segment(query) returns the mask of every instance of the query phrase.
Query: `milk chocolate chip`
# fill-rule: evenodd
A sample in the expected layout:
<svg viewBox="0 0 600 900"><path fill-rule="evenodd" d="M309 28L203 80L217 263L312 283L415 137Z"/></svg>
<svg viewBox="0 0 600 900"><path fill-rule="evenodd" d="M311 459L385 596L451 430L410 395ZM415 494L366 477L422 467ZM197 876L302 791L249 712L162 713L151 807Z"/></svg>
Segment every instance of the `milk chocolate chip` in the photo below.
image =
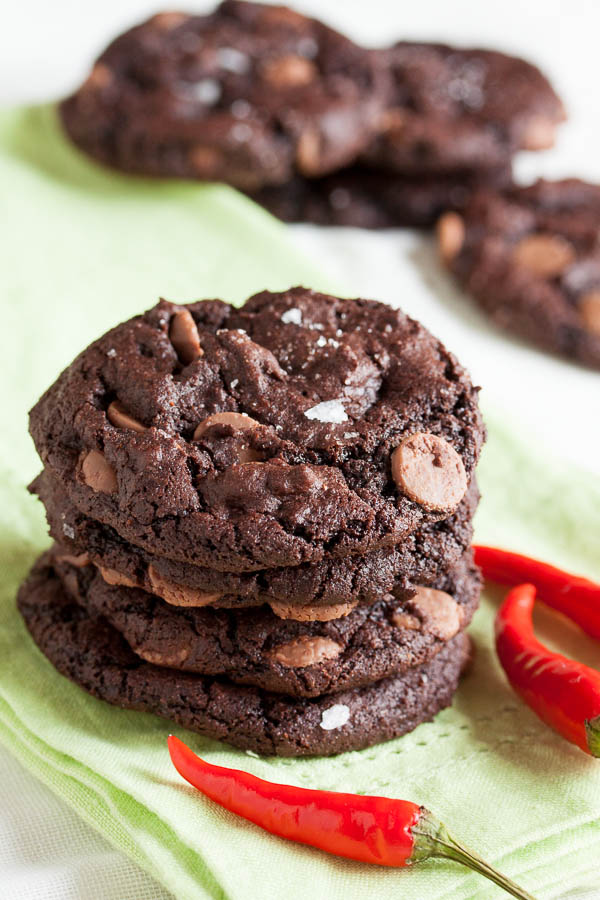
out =
<svg viewBox="0 0 600 900"><path fill-rule="evenodd" d="M176 652L166 653L137 646L133 648L137 656L152 664L160 666L176 668L182 664L189 657L189 648L182 648Z"/></svg>
<svg viewBox="0 0 600 900"><path fill-rule="evenodd" d="M56 559L58 563L66 563L77 568L84 568L90 564L90 558L89 553L85 552L79 555L65 554L57 554Z"/></svg>
<svg viewBox="0 0 600 900"><path fill-rule="evenodd" d="M441 640L446 641L455 636L460 630L463 619L462 611L458 603L447 592L420 586L416 588L416 595L408 602L422 618L425 629Z"/></svg>
<svg viewBox="0 0 600 900"><path fill-rule="evenodd" d="M231 412L223 412L211 415L198 424L194 432L193 437L194 441L198 440L211 426L219 424L228 425L237 430L249 430L257 427L260 423L243 413Z"/></svg>
<svg viewBox="0 0 600 900"><path fill-rule="evenodd" d="M436 228L439 252L443 262L447 264L451 263L460 252L463 246L465 238L465 226L462 217L455 212L446 212L438 221Z"/></svg>
<svg viewBox="0 0 600 900"><path fill-rule="evenodd" d="M118 488L117 478L114 469L107 461L102 453L97 450L91 450L83 456L81 464L81 470L85 483L97 492L111 493L115 493Z"/></svg>
<svg viewBox="0 0 600 900"><path fill-rule="evenodd" d="M107 410L107 416L109 420L115 427L133 430L139 433L147 432L147 428L127 413L126 409L120 401L117 400L110 403Z"/></svg>
<svg viewBox="0 0 600 900"><path fill-rule="evenodd" d="M394 625L400 629L417 630L421 630L421 621L415 616L402 610L397 610L393 613L392 618Z"/></svg>
<svg viewBox="0 0 600 900"><path fill-rule="evenodd" d="M562 273L575 260L575 251L571 244L560 236L545 234L532 234L522 239L515 247L513 253L513 258L516 264L526 268L538 276L546 278L552 278Z"/></svg>
<svg viewBox="0 0 600 900"><path fill-rule="evenodd" d="M291 619L297 621L328 621L346 616L354 610L358 604L358 601L349 601L345 603L319 606L289 604L282 601L270 600L268 602L273 612L279 617L285 619Z"/></svg>
<svg viewBox="0 0 600 900"><path fill-rule="evenodd" d="M533 151L547 149L553 146L555 141L556 125L555 121L545 116L534 116L529 121L522 135L521 142L522 149Z"/></svg>
<svg viewBox="0 0 600 900"><path fill-rule="evenodd" d="M96 63L86 81L84 87L96 90L101 90L106 87L107 87L113 82L114 78L112 71L103 63Z"/></svg>
<svg viewBox="0 0 600 900"><path fill-rule="evenodd" d="M190 162L198 174L207 178L216 176L222 166L222 155L214 148L203 145L197 145L191 149L189 156Z"/></svg>
<svg viewBox="0 0 600 900"><path fill-rule="evenodd" d="M593 334L600 335L600 290L593 290L583 295L579 298L578 305L585 327L589 331Z"/></svg>
<svg viewBox="0 0 600 900"><path fill-rule="evenodd" d="M108 584L114 586L123 586L135 588L139 587L138 582L115 570L96 564L99 571L104 581Z"/></svg>
<svg viewBox="0 0 600 900"><path fill-rule="evenodd" d="M210 594L183 585L179 585L164 578L151 564L148 568L148 575L153 593L172 605L184 607L200 607L209 605L219 599L221 595L214 593Z"/></svg>
<svg viewBox="0 0 600 900"><path fill-rule="evenodd" d="M180 360L184 365L188 365L203 354L200 344L198 331L191 313L186 308L181 308L174 313L170 324L169 333L169 337L174 348Z"/></svg>
<svg viewBox="0 0 600 900"><path fill-rule="evenodd" d="M330 659L336 658L340 654L342 649L339 644L329 638L318 636L302 636L271 651L271 656L283 666L301 668L311 666Z"/></svg>
<svg viewBox="0 0 600 900"><path fill-rule="evenodd" d="M219 424L229 425L234 429L242 431L247 431L256 428L260 423L243 413L229 412L213 414L199 424L194 431L193 440L198 440L211 426ZM238 463L243 463L260 461L263 457L259 452L244 444L237 447L237 459Z"/></svg>
<svg viewBox="0 0 600 900"><path fill-rule="evenodd" d="M156 13L150 20L150 24L161 30L171 30L182 24L189 16L181 12L175 11Z"/></svg>
<svg viewBox="0 0 600 900"><path fill-rule="evenodd" d="M307 129L300 137L297 145L296 154L296 161L300 172L308 176L319 174L320 158L320 138L318 133L311 129Z"/></svg>
<svg viewBox="0 0 600 900"><path fill-rule="evenodd" d="M307 85L316 77L317 72L316 65L304 57L293 55L288 55L277 59L265 61L261 67L261 74L264 80L273 86L278 88L299 87Z"/></svg>
<svg viewBox="0 0 600 900"><path fill-rule="evenodd" d="M392 476L398 488L411 499L429 510L443 512L452 512L457 508L467 489L467 479L463 463L459 455L447 441L440 437L429 433L419 432L405 438L393 452L391 460Z"/></svg>

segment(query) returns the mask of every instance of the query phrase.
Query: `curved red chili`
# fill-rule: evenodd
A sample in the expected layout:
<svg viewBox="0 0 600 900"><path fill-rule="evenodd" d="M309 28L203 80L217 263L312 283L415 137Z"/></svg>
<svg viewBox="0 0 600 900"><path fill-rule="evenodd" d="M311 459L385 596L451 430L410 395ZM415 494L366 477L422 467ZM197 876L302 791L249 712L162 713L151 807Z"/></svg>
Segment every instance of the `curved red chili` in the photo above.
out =
<svg viewBox="0 0 600 900"><path fill-rule="evenodd" d="M536 639L533 628L532 614L536 596L536 587L531 584L522 584L511 590L497 613L495 626L497 654L513 688L541 719L570 741L592 756L600 757L600 672L550 650Z"/></svg>
<svg viewBox="0 0 600 900"><path fill-rule="evenodd" d="M491 547L478 545L474 546L475 562L482 570L484 577L503 585L514 586L527 582L535 585L540 598L545 604L566 615L592 637L600 640L600 585L580 576L572 575L546 563L515 553Z"/></svg>
<svg viewBox="0 0 600 900"><path fill-rule="evenodd" d="M428 810L411 802L386 798L316 790L271 783L243 771L216 766L201 759L176 737L170 736L168 742L172 762L180 775L209 798L274 835L318 848L332 854L363 862L394 867L403 867L434 856L455 860L482 874L520 900L534 900L531 896L492 868L480 857L458 844Z"/></svg>

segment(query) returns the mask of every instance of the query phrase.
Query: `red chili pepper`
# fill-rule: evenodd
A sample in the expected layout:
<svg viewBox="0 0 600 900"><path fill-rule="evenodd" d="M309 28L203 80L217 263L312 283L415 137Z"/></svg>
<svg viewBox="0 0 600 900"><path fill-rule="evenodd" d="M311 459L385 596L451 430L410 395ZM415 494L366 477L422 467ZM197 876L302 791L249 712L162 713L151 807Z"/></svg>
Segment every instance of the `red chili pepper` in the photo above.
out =
<svg viewBox="0 0 600 900"><path fill-rule="evenodd" d="M245 818L274 835L318 848L332 854L363 862L394 867L404 867L431 857L442 857L455 860L482 874L520 900L534 900L531 896L492 868L480 857L458 844L428 810L411 802L384 798L316 790L271 783L243 771L216 766L201 759L176 737L170 736L168 742L172 762L180 775L209 798L230 811Z"/></svg>
<svg viewBox="0 0 600 900"><path fill-rule="evenodd" d="M532 619L532 613L536 597L536 587L531 584L522 584L510 591L497 614L495 626L497 654L513 688L541 719L570 741L593 756L600 757L600 672L551 651L535 638Z"/></svg>
<svg viewBox="0 0 600 900"><path fill-rule="evenodd" d="M585 578L567 573L546 563L507 551L485 546L474 546L475 560L482 570L484 577L503 585L514 586L525 582L534 584L538 591L539 597L545 604L566 615L592 637L600 640L600 585Z"/></svg>

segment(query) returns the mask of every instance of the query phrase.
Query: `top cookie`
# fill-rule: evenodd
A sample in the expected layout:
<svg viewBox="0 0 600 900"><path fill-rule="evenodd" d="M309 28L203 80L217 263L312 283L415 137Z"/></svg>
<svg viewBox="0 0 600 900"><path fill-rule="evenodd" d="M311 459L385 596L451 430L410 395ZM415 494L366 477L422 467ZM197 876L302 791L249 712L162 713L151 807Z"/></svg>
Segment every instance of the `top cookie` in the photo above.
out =
<svg viewBox="0 0 600 900"><path fill-rule="evenodd" d="M369 52L321 23L283 7L226 0L212 14L198 17L174 12L160 14L116 39L100 57L86 83L61 106L63 122L71 138L83 149L105 163L133 173L180 176L224 181L247 190L288 180L296 170L309 177L324 174L352 161L371 139L385 103L388 75Z"/></svg>
<svg viewBox="0 0 600 900"><path fill-rule="evenodd" d="M126 539L157 554L225 571L243 571L300 564L394 545L424 523L444 519L453 513L465 494L484 436L475 389L454 356L418 323L386 305L362 299L345 300L296 287L283 293L260 292L239 310L219 301L201 301L184 307L162 301L154 309L113 329L81 354L37 403L31 414L31 433L45 465L61 479L73 503L84 513L111 526Z"/></svg>
<svg viewBox="0 0 600 900"><path fill-rule="evenodd" d="M540 180L528 187L514 187L503 192L483 190L475 194L461 215L447 212L439 222L438 234L441 256L496 323L525 337L552 351L558 352L595 368L600 367L600 187L573 178L555 182Z"/></svg>
<svg viewBox="0 0 600 900"><path fill-rule="evenodd" d="M521 59L493 51L477 49L462 49L439 44L400 42L388 50L379 52L382 66L391 71L394 88L392 103L384 117L381 133L365 155L364 161L372 165L406 173L446 172L500 168L508 163L512 154L518 149L539 150L553 145L556 126L565 118L563 105L546 78L536 67Z"/></svg>

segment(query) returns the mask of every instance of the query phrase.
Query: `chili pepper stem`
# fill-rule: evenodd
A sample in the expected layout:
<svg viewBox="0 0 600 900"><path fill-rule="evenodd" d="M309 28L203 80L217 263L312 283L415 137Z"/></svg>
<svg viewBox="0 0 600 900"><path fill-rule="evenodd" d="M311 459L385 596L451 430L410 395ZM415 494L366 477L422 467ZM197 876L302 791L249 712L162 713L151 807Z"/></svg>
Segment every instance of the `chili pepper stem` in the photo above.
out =
<svg viewBox="0 0 600 900"><path fill-rule="evenodd" d="M590 720L586 720L585 725L588 747L590 753L593 757L600 758L600 715Z"/></svg>
<svg viewBox="0 0 600 900"><path fill-rule="evenodd" d="M433 857L438 857L456 861L489 879L514 897L520 900L535 900L532 895L520 888L512 881L493 868L477 854L457 842L448 831L445 825L435 818L428 810L424 810L416 825L412 826L412 832L415 842L411 861L416 862Z"/></svg>

